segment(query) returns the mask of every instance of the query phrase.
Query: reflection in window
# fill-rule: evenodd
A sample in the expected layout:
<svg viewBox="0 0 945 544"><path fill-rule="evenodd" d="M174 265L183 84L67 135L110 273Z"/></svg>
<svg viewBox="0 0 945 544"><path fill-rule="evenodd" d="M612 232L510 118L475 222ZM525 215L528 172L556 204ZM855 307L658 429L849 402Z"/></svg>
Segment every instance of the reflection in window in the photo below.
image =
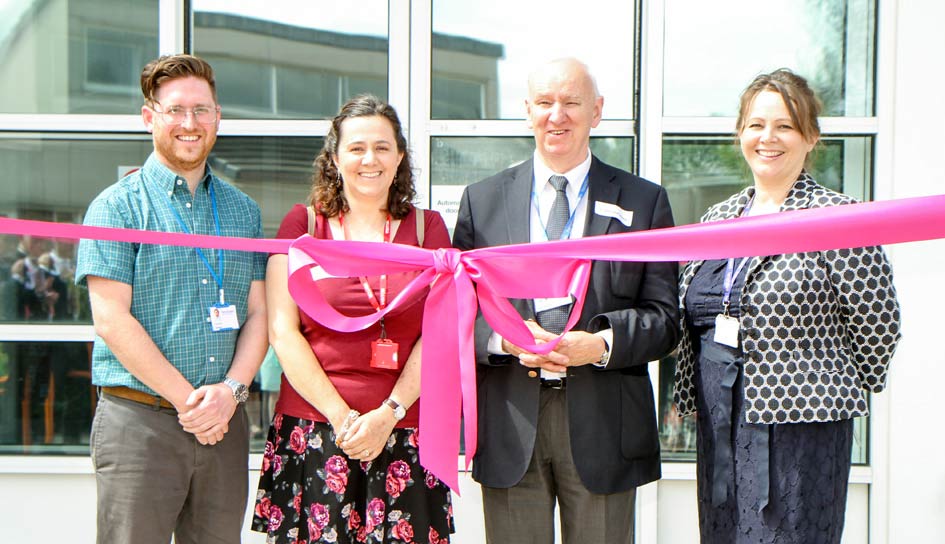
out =
<svg viewBox="0 0 945 544"><path fill-rule="evenodd" d="M91 383L91 344L83 342L1 342L0 347L0 453L15 453L88 454L89 432L96 403L96 393Z"/></svg>
<svg viewBox="0 0 945 544"><path fill-rule="evenodd" d="M531 3L499 0L482 0L478 2L457 2L450 0L434 0L432 8L432 117L436 119L520 119L525 117L524 100L527 96L527 74L541 61L562 57L576 57L587 63L597 78L600 93L605 97L604 119L633 119L635 43L635 2L614 2L606 0L587 0L576 10L573 3L560 0L544 2L539 10ZM565 19L567 28L566 38L560 32Z"/></svg>
<svg viewBox="0 0 945 544"><path fill-rule="evenodd" d="M324 139L315 137L271 137L230 136L218 138L208 162L215 174L238 187L259 204L261 208L265 236L274 237L284 216L294 204L306 202L311 188L312 164L316 155L321 151Z"/></svg>
<svg viewBox="0 0 945 544"><path fill-rule="evenodd" d="M677 225L697 223L708 207L727 198L752 183L751 173L732 137L700 137L666 136L663 142L662 184L667 189ZM862 200L867 200L871 197L872 175L872 136L840 137L832 136L823 138L817 148L809 172L820 184ZM660 361L659 413L660 435L665 460L692 461L695 457L695 422L692 416L684 419L678 418L672 402L676 359L671 356ZM866 418L856 418L854 422L853 462L859 464L868 463L868 424Z"/></svg>
<svg viewBox="0 0 945 544"><path fill-rule="evenodd" d="M667 0L665 4L664 116L736 116L739 94L757 74L786 66L808 79L824 104L824 116L872 116L874 108L874 68L876 21L876 2L872 0L772 2L728 2L729 9L721 8L717 3L698 0Z"/></svg>
<svg viewBox="0 0 945 544"><path fill-rule="evenodd" d="M158 3L150 0L72 0L68 2L52 2L41 0L19 0L0 4L0 113L20 113L65 114L70 113L137 114L141 105L138 77L144 64L157 56Z"/></svg>
<svg viewBox="0 0 945 544"><path fill-rule="evenodd" d="M462 192L465 186L484 179L534 156L534 137L435 137L431 139L431 207L442 214L450 231L455 223ZM604 162L627 171L632 171L635 150L634 139L627 137L591 137L590 144L592 153Z"/></svg>
<svg viewBox="0 0 945 544"><path fill-rule="evenodd" d="M676 225L695 223L710 206L727 198L751 183L751 173L732 137L687 137L665 136L663 148L662 183L669 193ZM872 171L872 137L846 137L824 137L815 150L810 172L820 184L862 200L868 200L871 195Z"/></svg>
<svg viewBox="0 0 945 544"><path fill-rule="evenodd" d="M365 0L353 11L346 2L324 2L305 4L281 1L237 4L215 0L194 0L193 5L194 53L208 60L215 69L219 99L228 117L251 118L329 118L335 115L345 101L359 93L372 93L386 100L388 63L387 0Z"/></svg>

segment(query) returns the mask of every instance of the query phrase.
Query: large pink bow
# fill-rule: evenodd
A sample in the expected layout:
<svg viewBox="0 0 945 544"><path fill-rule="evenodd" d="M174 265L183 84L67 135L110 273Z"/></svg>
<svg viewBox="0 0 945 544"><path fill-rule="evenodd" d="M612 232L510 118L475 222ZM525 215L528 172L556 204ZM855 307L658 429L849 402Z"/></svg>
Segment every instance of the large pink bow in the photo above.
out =
<svg viewBox="0 0 945 544"><path fill-rule="evenodd" d="M507 298L576 297L575 309L582 308L592 260L631 261L679 261L779 254L868 246L945 237L945 195L806 210L656 230L544 243L501 246L462 252L453 249L427 250L409 246L374 243L319 240L303 235L289 249L289 290L301 309L324 325L343 332L365 329L417 292L431 286L424 312L420 427L422 431L421 463L454 490L459 489L456 466L459 444L460 410L464 416L467 467L476 450L475 360L473 334L478 301L484 318L499 335L528 350L547 354L558 341L538 345ZM338 313L312 285L311 268L319 265L332 276L378 275L382 273L420 272L384 310L356 318ZM569 330L580 316L573 311L565 330Z"/></svg>

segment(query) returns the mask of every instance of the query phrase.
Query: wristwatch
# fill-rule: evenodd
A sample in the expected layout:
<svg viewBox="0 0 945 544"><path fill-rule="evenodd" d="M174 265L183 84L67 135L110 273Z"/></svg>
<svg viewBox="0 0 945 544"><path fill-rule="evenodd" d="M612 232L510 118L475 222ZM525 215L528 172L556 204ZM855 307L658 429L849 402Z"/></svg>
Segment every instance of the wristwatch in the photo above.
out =
<svg viewBox="0 0 945 544"><path fill-rule="evenodd" d="M406 414L406 409L400 404L392 398L388 398L382 403L392 409L395 420L398 421L402 420Z"/></svg>
<svg viewBox="0 0 945 544"><path fill-rule="evenodd" d="M228 386L231 390L234 398L239 405L248 401L249 393L247 386L228 376L226 376L223 381L224 384Z"/></svg>
<svg viewBox="0 0 945 544"><path fill-rule="evenodd" d="M611 353L610 346L605 342L605 349L603 353L599 362L591 363L595 366L602 368L606 367L609 361Z"/></svg>

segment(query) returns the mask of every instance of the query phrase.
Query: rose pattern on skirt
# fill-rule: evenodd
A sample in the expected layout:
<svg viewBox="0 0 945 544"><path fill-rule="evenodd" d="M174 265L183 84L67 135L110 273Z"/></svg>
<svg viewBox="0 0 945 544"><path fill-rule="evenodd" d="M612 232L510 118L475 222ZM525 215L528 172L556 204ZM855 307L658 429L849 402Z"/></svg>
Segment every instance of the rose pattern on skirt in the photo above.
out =
<svg viewBox="0 0 945 544"><path fill-rule="evenodd" d="M253 530L267 533L266 543L375 544L424 544L431 535L433 544L448 544L453 528L449 490L417 462L417 433L411 429L395 429L385 447L374 461L365 463L350 459L332 442L330 425L278 414L270 428L252 523Z"/></svg>

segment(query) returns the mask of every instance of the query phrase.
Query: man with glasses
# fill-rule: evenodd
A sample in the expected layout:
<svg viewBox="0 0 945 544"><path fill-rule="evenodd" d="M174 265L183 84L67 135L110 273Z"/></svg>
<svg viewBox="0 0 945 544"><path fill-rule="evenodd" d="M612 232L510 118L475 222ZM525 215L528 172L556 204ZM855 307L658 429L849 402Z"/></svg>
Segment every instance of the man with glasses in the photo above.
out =
<svg viewBox="0 0 945 544"><path fill-rule="evenodd" d="M101 390L91 434L91 448L98 493L98 543L167 543L173 533L176 543L239 542L247 498L248 419L242 404L267 348L263 254L146 244L81 240L75 281L88 285L96 337L93 350L93 381ZM153 140L154 150L143 166L104 190L88 207L85 225L241 237L262 237L260 207L242 192L213 174L206 161L216 139L220 115L212 67L201 59L188 55L164 56L147 64L140 75L143 95L142 119Z"/></svg>

